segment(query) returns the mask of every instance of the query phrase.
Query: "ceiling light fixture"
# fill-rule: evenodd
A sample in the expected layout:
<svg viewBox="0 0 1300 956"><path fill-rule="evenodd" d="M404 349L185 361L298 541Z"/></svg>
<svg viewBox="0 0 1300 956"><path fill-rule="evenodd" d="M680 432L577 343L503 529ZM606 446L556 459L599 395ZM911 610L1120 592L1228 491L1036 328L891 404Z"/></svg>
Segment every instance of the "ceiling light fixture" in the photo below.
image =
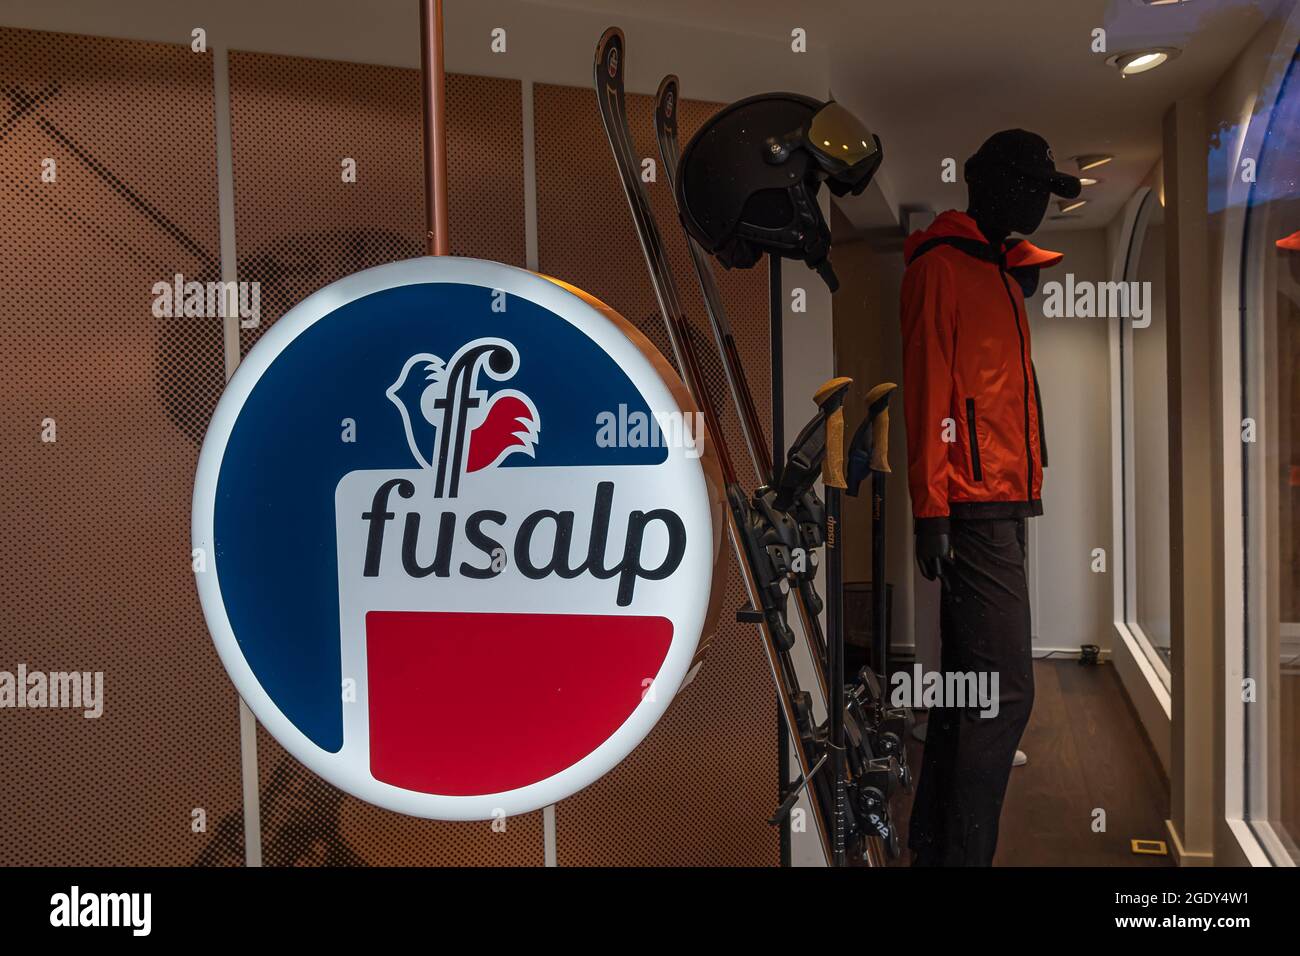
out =
<svg viewBox="0 0 1300 956"><path fill-rule="evenodd" d="M1115 54L1107 58L1107 64L1116 67L1120 72L1122 78L1148 72L1177 57L1181 51L1174 47L1156 47L1143 50L1127 51Z"/></svg>
<svg viewBox="0 0 1300 956"><path fill-rule="evenodd" d="M1099 184L1102 180L1098 178L1086 177L1079 177L1080 186L1087 187Z"/></svg>
<svg viewBox="0 0 1300 956"><path fill-rule="evenodd" d="M1082 173L1094 169L1111 162L1115 157L1109 154L1088 154L1072 157L1078 169Z"/></svg>
<svg viewBox="0 0 1300 956"><path fill-rule="evenodd" d="M1062 214L1068 214L1079 209L1089 201L1084 199L1077 199L1070 201L1062 201L1058 202L1058 206Z"/></svg>

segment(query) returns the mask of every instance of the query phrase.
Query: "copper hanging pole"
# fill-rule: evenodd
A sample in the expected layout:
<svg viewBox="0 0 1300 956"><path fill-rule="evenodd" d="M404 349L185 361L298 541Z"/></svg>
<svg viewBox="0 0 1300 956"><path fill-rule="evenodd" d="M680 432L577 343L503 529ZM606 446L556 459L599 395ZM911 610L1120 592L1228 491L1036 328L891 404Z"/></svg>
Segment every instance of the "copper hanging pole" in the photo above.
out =
<svg viewBox="0 0 1300 956"><path fill-rule="evenodd" d="M426 254L434 256L448 255L450 251L447 212L445 93L442 0L420 0L420 21L422 77L426 214Z"/></svg>

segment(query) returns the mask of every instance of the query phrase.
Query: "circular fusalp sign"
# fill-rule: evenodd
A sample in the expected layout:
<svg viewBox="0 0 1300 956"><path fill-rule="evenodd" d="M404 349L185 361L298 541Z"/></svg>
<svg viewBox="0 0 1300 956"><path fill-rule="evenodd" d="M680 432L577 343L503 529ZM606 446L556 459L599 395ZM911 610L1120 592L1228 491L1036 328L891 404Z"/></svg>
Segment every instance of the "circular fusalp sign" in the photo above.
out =
<svg viewBox="0 0 1300 956"><path fill-rule="evenodd" d="M216 648L238 691L264 726L292 755L332 784L361 799L406 814L442 819L483 819L535 810L577 792L616 765L648 734L682 683L709 622L711 585L721 537L721 487L700 418L673 370L629 324L593 299L537 274L488 261L423 257L356 273L311 295L273 325L238 368L216 410L199 459L191 524L199 595Z"/></svg>

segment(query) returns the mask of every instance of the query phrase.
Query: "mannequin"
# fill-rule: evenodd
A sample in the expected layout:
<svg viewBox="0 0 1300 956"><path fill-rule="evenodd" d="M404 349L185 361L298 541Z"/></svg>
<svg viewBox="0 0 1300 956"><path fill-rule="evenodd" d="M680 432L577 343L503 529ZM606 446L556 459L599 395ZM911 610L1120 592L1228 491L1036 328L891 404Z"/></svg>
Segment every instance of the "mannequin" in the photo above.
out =
<svg viewBox="0 0 1300 956"><path fill-rule="evenodd" d="M1010 166L974 163L974 169L968 161L965 172L968 189L967 215L973 219L987 242L996 249L1001 250L1012 232L1027 234L1035 232L1044 218L1051 196L1050 186L1046 183L1028 178ZM923 575L928 581L942 576L945 563L952 560L951 536L945 531L917 532L915 544L916 559ZM1033 287L1026 291L1022 281L1022 289L1027 299L1037 286L1037 271L1033 270Z"/></svg>
<svg viewBox="0 0 1300 956"><path fill-rule="evenodd" d="M1045 139L1023 130L1007 130L990 137L967 162L968 210L943 212L926 230L908 237L901 303L909 473L918 565L924 578L941 580L940 631L944 674L997 677L996 707L981 711L963 699L945 700L931 711L909 838L914 865L990 865L995 851L1001 807L1020 738L1028 722L1034 696L1025 520L1042 513L1041 489L1046 458L1046 437L1024 298L1036 288L1038 269L1061 259L1011 235L1038 229L1052 195L1078 196L1079 180L1058 172Z"/></svg>

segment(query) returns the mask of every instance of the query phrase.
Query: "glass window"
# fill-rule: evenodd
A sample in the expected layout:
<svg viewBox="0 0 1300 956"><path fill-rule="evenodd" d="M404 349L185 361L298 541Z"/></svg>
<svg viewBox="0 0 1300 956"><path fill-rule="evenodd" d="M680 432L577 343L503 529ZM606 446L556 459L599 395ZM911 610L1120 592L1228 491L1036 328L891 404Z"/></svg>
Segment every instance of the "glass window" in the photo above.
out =
<svg viewBox="0 0 1300 956"><path fill-rule="evenodd" d="M1255 683L1253 698L1245 707L1245 815L1273 862L1298 859L1297 841L1300 837L1300 621L1300 131L1300 60L1292 59L1268 123L1248 204L1240 329L1243 422L1242 475L1244 585L1244 675Z"/></svg>
<svg viewBox="0 0 1300 956"><path fill-rule="evenodd" d="M1120 234L1124 247L1115 278L1130 290L1126 317L1117 320L1120 364L1123 479L1121 592L1116 614L1140 647L1157 679L1169 690L1171 661L1169 442L1164 210L1157 189L1144 187L1135 196L1131 230Z"/></svg>

